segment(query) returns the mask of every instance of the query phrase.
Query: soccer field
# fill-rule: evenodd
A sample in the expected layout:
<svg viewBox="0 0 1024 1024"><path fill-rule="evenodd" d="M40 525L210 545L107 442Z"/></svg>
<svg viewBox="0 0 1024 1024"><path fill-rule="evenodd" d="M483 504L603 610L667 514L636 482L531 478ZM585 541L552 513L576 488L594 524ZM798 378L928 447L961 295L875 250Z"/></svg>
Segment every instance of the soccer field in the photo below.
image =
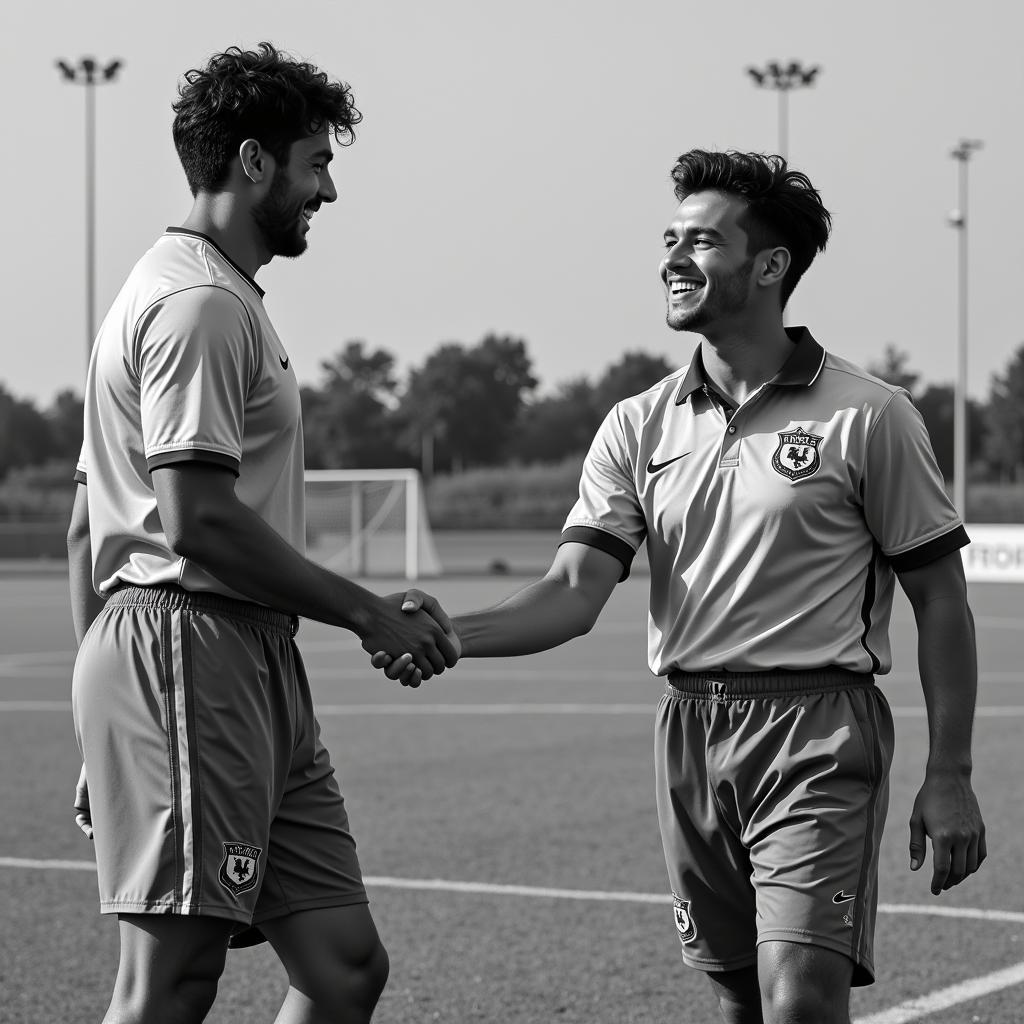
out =
<svg viewBox="0 0 1024 1024"><path fill-rule="evenodd" d="M384 1024L431 1022L580 1022L687 1024L718 1019L704 979L682 965L667 892L653 796L652 722L661 686L645 669L646 576L638 573L617 589L594 632L556 651L514 661L473 661L410 692L370 671L354 636L307 622L297 638L307 662L324 732L345 792L376 919L392 960L391 978L374 1021ZM975 745L975 781L989 830L989 858L978 875L938 899L929 894L930 871L909 872L907 820L923 771L928 735L915 668L916 635L908 603L898 595L893 624L895 671L881 681L894 710L897 732L889 821L882 851L876 985L854 993L854 1019L862 1024L898 1024L911 1021L1019 1024L1024 1016L1024 894L1018 867L1024 808L1017 789L1024 772L1024 587L974 584L970 591L978 628L981 678ZM98 914L90 846L74 825L71 804L78 766L69 702L73 641L64 578L52 573L0 579L0 769L3 829L0 835L0 1021L83 1024L101 1019L116 966L116 922ZM232 952L211 1022L271 1021L287 983L271 952L266 946ZM452 613L488 604L524 584L522 577L448 576L427 585ZM401 581L369 581L380 592L403 588Z"/></svg>

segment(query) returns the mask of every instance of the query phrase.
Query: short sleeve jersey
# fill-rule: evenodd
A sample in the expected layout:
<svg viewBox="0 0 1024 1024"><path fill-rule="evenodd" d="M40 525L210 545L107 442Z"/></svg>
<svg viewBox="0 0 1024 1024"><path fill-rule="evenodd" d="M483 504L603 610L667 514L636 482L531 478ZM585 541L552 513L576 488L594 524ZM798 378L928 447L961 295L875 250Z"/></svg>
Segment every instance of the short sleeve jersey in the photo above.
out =
<svg viewBox="0 0 1024 1024"><path fill-rule="evenodd" d="M91 357L86 385L84 443L75 478L87 486L95 589L104 596L120 584L148 585L173 582L187 589L240 596L193 563L176 555L167 543L150 474L156 468L187 461L203 461L225 467L236 475L235 494L299 551L305 551L303 457L300 399L293 368L263 306L263 290L206 236L171 227L134 267L100 328Z"/></svg>
<svg viewBox="0 0 1024 1024"><path fill-rule="evenodd" d="M692 362L647 391L615 405L599 429L583 466L579 498L567 518L561 539L597 546L621 559L626 573L640 543L647 543L651 575L648 642L649 664L655 674L714 670L751 671L837 667L880 674L892 667L888 631L896 572L920 567L969 543L967 535L945 491L924 424L907 393L824 351L804 327L787 330L795 348L780 372L735 408L715 392L706 376L698 347Z"/></svg>

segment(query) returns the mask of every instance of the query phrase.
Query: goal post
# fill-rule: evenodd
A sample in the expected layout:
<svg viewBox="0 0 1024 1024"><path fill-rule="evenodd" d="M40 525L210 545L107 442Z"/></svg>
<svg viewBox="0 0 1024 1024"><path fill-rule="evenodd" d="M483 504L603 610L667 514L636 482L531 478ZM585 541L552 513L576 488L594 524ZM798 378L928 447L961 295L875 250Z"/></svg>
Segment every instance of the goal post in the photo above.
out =
<svg viewBox="0 0 1024 1024"><path fill-rule="evenodd" d="M440 575L442 570L427 515L421 476L416 469L327 469L305 471L306 535L308 557L345 576L404 576L407 580Z"/></svg>

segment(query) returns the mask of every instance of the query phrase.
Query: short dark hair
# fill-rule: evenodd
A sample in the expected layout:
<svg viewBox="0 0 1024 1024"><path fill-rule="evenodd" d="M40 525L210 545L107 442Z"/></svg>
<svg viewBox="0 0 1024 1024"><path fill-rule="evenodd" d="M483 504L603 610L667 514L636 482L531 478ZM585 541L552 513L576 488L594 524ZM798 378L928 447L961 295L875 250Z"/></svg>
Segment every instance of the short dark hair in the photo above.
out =
<svg viewBox="0 0 1024 1024"><path fill-rule="evenodd" d="M791 262L781 286L781 300L784 307L796 285L818 252L825 250L831 227L831 215L823 204L819 193L805 174L790 168L783 156L732 151L716 152L695 149L682 154L677 160L671 172L676 199L680 202L693 193L710 190L738 196L746 202L747 210L742 223L749 237L748 252L752 253L771 246L782 245L790 252Z"/></svg>
<svg viewBox="0 0 1024 1024"><path fill-rule="evenodd" d="M231 162L245 138L255 138L280 164L286 163L292 143L330 126L339 145L347 145L354 141L354 126L362 120L348 84L334 81L312 64L299 61L264 41L253 51L232 47L211 57L205 68L187 70L174 105L173 138L193 196L201 190L216 191L227 182Z"/></svg>

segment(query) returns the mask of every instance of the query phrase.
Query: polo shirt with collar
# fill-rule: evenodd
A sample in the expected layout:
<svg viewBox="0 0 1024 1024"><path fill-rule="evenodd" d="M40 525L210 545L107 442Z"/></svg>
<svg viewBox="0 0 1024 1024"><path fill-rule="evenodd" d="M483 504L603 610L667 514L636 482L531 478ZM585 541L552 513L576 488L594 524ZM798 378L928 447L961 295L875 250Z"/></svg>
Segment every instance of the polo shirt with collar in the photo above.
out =
<svg viewBox="0 0 1024 1024"><path fill-rule="evenodd" d="M789 328L794 350L780 371L736 408L717 395L705 373L699 347L690 363L641 394L618 403L604 419L584 463L579 498L565 521L561 542L580 542L609 552L624 564L624 579L639 545L646 541L651 572L648 653L652 672L839 668L882 674L892 667L888 631L896 572L917 568L967 545L969 539L945 490L924 423L905 390L879 380L848 361L826 352L805 328Z"/></svg>

